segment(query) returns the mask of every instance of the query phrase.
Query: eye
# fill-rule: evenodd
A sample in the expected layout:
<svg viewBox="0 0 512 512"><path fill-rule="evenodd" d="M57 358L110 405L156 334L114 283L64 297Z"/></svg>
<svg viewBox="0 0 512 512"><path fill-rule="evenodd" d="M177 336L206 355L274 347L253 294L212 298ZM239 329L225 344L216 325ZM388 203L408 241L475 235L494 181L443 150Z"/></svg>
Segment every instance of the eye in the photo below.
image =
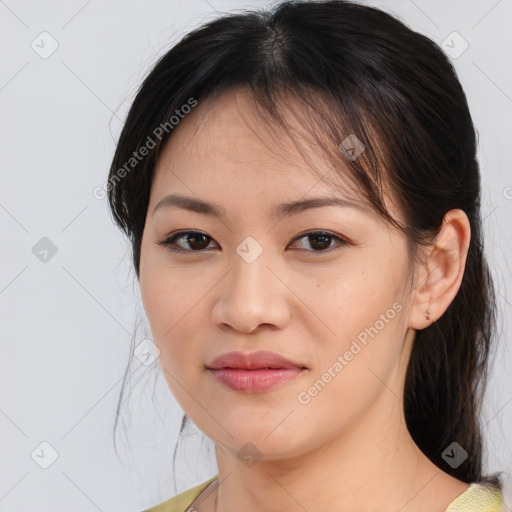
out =
<svg viewBox="0 0 512 512"><path fill-rule="evenodd" d="M181 231L156 244L166 247L171 252L179 252L184 253L189 252L204 252L214 240L206 234L199 231ZM343 246L350 245L349 241L332 233L324 231L312 231L295 238L295 240L307 240L306 247L298 247L302 250L305 249L311 252L329 252ZM179 245L178 241L189 246L188 247ZM337 241L338 247L335 247Z"/></svg>
<svg viewBox="0 0 512 512"><path fill-rule="evenodd" d="M204 252L204 249L208 248L209 242L213 240L213 239L204 233L197 231L183 231L175 234L158 243L157 241L157 245L161 245L174 252ZM188 244L191 249L185 247L184 248L176 243L179 241L183 241L183 243Z"/></svg>
<svg viewBox="0 0 512 512"><path fill-rule="evenodd" d="M314 250L311 252L330 252L335 249L351 244L348 240L342 238L329 232L323 231L312 231L296 238L295 240L306 240L306 250L309 250L308 246ZM337 242L339 247L333 247L332 242ZM305 249L303 247L299 249Z"/></svg>

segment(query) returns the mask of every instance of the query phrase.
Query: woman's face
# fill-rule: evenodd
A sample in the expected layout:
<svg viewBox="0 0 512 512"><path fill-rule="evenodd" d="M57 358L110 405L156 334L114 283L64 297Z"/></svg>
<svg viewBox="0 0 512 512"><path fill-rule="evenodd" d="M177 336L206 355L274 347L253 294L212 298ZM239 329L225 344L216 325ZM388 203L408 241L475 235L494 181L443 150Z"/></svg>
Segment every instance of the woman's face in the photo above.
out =
<svg viewBox="0 0 512 512"><path fill-rule="evenodd" d="M335 438L357 425L376 425L380 431L394 420L390 410L400 411L401 385L414 332L408 325L410 297L406 236L388 225L361 199L348 198L348 190L330 188L313 173L289 138L268 132L248 93L240 89L218 98L201 124L202 104L178 124L159 161L152 186L141 250L140 279L143 301L155 343L160 350L159 363L174 397L194 423L209 437L232 452L252 450L266 460L295 456ZM268 390L235 390L220 382L207 367L215 358L233 350L250 353L270 350L306 368ZM335 205L292 208L279 217L280 205L319 197L355 201L355 205ZM188 208L164 199L171 194L214 205L220 216L203 207ZM307 156L324 172L332 172L319 149ZM172 246L161 243L178 233ZM186 231L200 231L195 236Z"/></svg>

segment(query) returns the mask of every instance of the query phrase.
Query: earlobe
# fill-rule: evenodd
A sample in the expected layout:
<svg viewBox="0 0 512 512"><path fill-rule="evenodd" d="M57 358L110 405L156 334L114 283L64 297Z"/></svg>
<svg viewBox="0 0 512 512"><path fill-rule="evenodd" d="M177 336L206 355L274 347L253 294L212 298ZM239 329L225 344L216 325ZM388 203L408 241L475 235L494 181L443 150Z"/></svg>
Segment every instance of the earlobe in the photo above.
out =
<svg viewBox="0 0 512 512"><path fill-rule="evenodd" d="M460 209L449 210L445 216L437 237L430 247L428 255L422 265L421 279L417 284L411 309L410 326L417 330L426 328L442 316L455 297L460 287L464 273L471 234L470 224L466 214Z"/></svg>
<svg viewBox="0 0 512 512"><path fill-rule="evenodd" d="M437 320L432 308L430 295L428 296L424 285L422 292L416 294L416 298L413 302L409 322L410 320L410 326L416 330L420 330L427 327Z"/></svg>

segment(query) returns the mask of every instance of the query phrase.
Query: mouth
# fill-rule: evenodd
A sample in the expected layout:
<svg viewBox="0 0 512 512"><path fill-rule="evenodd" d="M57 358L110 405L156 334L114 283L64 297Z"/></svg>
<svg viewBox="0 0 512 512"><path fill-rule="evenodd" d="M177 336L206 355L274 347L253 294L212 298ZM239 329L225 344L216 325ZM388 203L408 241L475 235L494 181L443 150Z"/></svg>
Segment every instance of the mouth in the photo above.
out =
<svg viewBox="0 0 512 512"><path fill-rule="evenodd" d="M209 368L208 370L215 378L221 384L234 391L248 393L263 392L278 387L295 378L307 370L303 367L283 368L278 368L264 367L249 369L222 367L224 368Z"/></svg>
<svg viewBox="0 0 512 512"><path fill-rule="evenodd" d="M215 371L216 369L249 370L272 370L297 369L307 369L304 364L295 362L276 353L268 351L261 351L253 353L245 353L237 351L238 352L229 352L218 357L206 367Z"/></svg>
<svg viewBox="0 0 512 512"><path fill-rule="evenodd" d="M251 368L240 366L223 366L221 367L211 368L207 367L207 369L212 370L242 370L247 371L270 370L282 370L299 369L303 370L308 368L304 367L294 366L286 367L288 366L256 366Z"/></svg>
<svg viewBox="0 0 512 512"><path fill-rule="evenodd" d="M266 391L281 385L301 375L308 369L304 364L295 362L274 352L268 351L260 351L252 353L245 353L238 351L223 354L212 361L206 368L215 379L227 388L235 391L249 393Z"/></svg>

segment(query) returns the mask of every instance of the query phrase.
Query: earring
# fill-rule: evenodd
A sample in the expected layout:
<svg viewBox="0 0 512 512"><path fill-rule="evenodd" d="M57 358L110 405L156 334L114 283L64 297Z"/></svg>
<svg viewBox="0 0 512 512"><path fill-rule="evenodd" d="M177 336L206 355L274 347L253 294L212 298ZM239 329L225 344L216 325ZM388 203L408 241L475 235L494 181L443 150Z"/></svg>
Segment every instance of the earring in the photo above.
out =
<svg viewBox="0 0 512 512"><path fill-rule="evenodd" d="M427 309L426 312L426 318L427 320L431 320L430 313L431 315L430 309Z"/></svg>

